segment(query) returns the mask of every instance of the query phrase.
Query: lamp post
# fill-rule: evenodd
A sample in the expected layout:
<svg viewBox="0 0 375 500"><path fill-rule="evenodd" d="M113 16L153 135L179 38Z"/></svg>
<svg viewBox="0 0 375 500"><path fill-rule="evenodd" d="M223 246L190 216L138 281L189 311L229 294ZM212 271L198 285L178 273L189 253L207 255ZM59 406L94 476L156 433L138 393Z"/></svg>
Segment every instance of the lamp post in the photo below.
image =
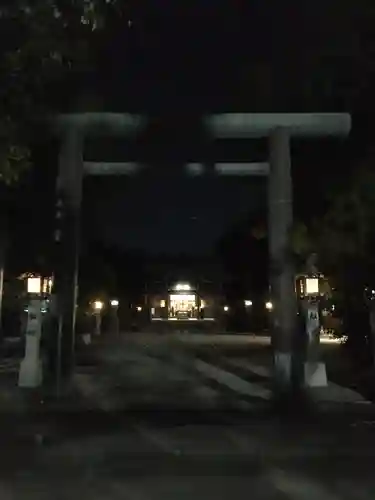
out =
<svg viewBox="0 0 375 500"><path fill-rule="evenodd" d="M272 333L273 317L274 315L272 314L274 306L273 307L273 302L269 301L265 302L264 306L266 310L266 315L265 322L267 331Z"/></svg>
<svg viewBox="0 0 375 500"><path fill-rule="evenodd" d="M112 325L114 333L117 335L119 334L119 319L118 314L119 300L115 299L110 300L111 309Z"/></svg>
<svg viewBox="0 0 375 500"><path fill-rule="evenodd" d="M42 281L41 277L33 276L27 279L27 286L28 302L27 317L25 355L21 363L18 382L19 387L28 388L34 388L40 386L42 382L42 363L40 355L40 347L42 320L42 314L41 310L42 300Z"/></svg>
<svg viewBox="0 0 375 500"><path fill-rule="evenodd" d="M320 332L321 328L320 313L321 281L321 275L316 272L304 274L298 278L299 290L298 290L301 302L301 312L303 317L305 344L304 381L305 386L310 387L323 387L327 386L327 378L325 364L320 361Z"/></svg>
<svg viewBox="0 0 375 500"><path fill-rule="evenodd" d="M252 325L251 316L252 316L251 313L252 306L253 304L251 300L246 299L245 301L244 299L244 303L246 314L246 328L248 328L250 329ZM255 330L253 330L253 335L255 335Z"/></svg>
<svg viewBox="0 0 375 500"><path fill-rule="evenodd" d="M101 315L103 307L103 302L98 300L95 300L93 304L95 320L95 332L94 332L97 336L101 335L101 331L102 315Z"/></svg>

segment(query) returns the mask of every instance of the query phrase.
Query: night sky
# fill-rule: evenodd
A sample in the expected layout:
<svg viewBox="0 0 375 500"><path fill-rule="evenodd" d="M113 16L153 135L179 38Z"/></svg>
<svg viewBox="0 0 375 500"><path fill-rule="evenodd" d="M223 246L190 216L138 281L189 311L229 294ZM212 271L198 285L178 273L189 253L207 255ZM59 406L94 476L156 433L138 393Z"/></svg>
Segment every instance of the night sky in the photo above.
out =
<svg viewBox="0 0 375 500"><path fill-rule="evenodd" d="M258 207L265 195L265 180L251 181L251 178L190 178L182 173L173 175L157 174L158 168L148 174L130 179L115 179L102 181L88 179L86 191L90 191L90 196L86 198L86 209L92 216L90 232L99 236L106 242L125 248L139 249L157 254L185 254L206 254L214 250L215 245L226 229L242 218L254 207Z"/></svg>

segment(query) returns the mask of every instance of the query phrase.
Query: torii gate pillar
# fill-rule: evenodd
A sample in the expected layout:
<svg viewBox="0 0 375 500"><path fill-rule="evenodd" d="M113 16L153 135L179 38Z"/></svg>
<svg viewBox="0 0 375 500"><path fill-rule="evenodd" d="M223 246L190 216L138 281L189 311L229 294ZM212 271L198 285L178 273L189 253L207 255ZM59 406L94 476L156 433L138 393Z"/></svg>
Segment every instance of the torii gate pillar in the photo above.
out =
<svg viewBox="0 0 375 500"><path fill-rule="evenodd" d="M272 338L274 369L274 381L279 394L289 391L292 378L292 362L293 340L296 329L297 307L295 292L295 272L290 244L290 236L293 224L293 201L290 150L290 137L288 129L279 127L271 132L269 141L270 153L270 169L268 189L268 222L269 256L269 275L273 308L272 313Z"/></svg>

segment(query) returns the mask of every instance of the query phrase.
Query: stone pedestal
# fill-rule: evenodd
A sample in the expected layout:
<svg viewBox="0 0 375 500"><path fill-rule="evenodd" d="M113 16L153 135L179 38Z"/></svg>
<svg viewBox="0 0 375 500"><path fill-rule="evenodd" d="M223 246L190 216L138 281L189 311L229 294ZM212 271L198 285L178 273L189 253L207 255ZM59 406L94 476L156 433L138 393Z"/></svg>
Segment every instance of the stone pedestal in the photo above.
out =
<svg viewBox="0 0 375 500"><path fill-rule="evenodd" d="M307 361L304 366L305 386L309 388L323 387L327 387L328 384L326 371L326 367L324 362L311 362Z"/></svg>
<svg viewBox="0 0 375 500"><path fill-rule="evenodd" d="M87 333L82 335L82 340L85 345L90 345L92 340L91 335L91 333Z"/></svg>
<svg viewBox="0 0 375 500"><path fill-rule="evenodd" d="M25 357L21 363L18 383L19 387L28 388L34 388L40 386L42 382L42 361L40 357L40 350L41 328L42 319L41 310L41 299L31 299L29 303L26 333L26 338Z"/></svg>
<svg viewBox="0 0 375 500"><path fill-rule="evenodd" d="M94 333L96 336L100 336L101 334L101 325L102 321L101 314L99 313L95 313L95 318Z"/></svg>
<svg viewBox="0 0 375 500"><path fill-rule="evenodd" d="M305 307L306 321L306 340L307 344L306 355L306 360L304 366L304 379L306 387L326 387L328 384L325 363L320 360L320 314L318 301L310 301L306 299Z"/></svg>
<svg viewBox="0 0 375 500"><path fill-rule="evenodd" d="M111 333L118 335L119 333L119 321L117 309L112 312L111 319Z"/></svg>

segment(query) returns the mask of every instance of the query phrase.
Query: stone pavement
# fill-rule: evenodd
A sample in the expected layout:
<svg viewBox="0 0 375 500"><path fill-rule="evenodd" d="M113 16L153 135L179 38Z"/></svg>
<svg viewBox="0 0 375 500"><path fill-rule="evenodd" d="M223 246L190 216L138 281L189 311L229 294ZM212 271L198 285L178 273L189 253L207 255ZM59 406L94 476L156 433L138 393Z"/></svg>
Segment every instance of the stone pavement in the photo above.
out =
<svg viewBox="0 0 375 500"><path fill-rule="evenodd" d="M100 405L101 410L116 410L123 409L134 410L152 407L158 409L188 410L216 408L220 399L220 394L202 383L199 373L189 373L185 370L178 367L173 363L169 363L159 359L157 351L153 356L147 350L147 346L141 350L136 346L126 343L113 346L109 345L103 345L99 370L84 369L78 370L74 378L76 388L87 401L92 401L95 406Z"/></svg>
<svg viewBox="0 0 375 500"><path fill-rule="evenodd" d="M75 377L76 389L90 407L108 411L144 412L149 410L153 411L194 412L214 413L222 416L236 412L244 412L248 415L261 415L274 413L272 383L269 368L246 358L223 355L218 352L213 356L207 356L183 349L172 339L165 339L161 342L138 335L132 337L122 338L113 344L103 343L100 349L101 353L100 369L92 368L79 370ZM330 383L328 387L311 391L314 401L314 413L330 413L340 418L358 415L372 418L375 411L374 406L357 393L349 389ZM301 407L287 409L288 413L304 411Z"/></svg>
<svg viewBox="0 0 375 500"><path fill-rule="evenodd" d="M223 371L230 373L235 373L240 377L259 387L266 387L270 388L272 373L269 367L250 361L246 358L239 358L221 357L216 363L220 365ZM337 404L369 404L361 394L349 388L341 386L328 380L328 387L310 388L309 392L315 403L323 405L328 403Z"/></svg>
<svg viewBox="0 0 375 500"><path fill-rule="evenodd" d="M231 336L197 335L192 336L182 335L161 339L157 337L139 335L128 340L126 342L148 350L153 356L157 355L168 359L168 363L184 365L188 369L199 372L211 386L219 384L222 389L226 388L237 393L241 398L257 404L272 399L272 381L271 356L262 346L269 344L269 338L248 336L235 337ZM309 393L313 400L322 407L329 405L368 404L362 395L351 389L329 381L328 387L310 389Z"/></svg>
<svg viewBox="0 0 375 500"><path fill-rule="evenodd" d="M52 493L58 499L77 498L85 494L94 499L119 499L124 498L159 499L172 497L197 499L211 497L225 499L234 494L241 498L250 496L255 499L308 500L319 498L323 500L369 500L374 498L375 480L371 472L374 452L360 444L358 436L350 430L336 432L333 436L326 432L312 427L294 429L283 426L274 421L263 421L246 425L191 425L187 414L185 424L156 423L150 418L138 421L130 421L109 413L105 433L98 423L79 435L75 433L67 434L62 442L38 447L28 467L19 467L11 480L4 477L4 473L0 471L0 484L16 498L40 499L49 498ZM99 416L92 413L91 418L99 420ZM356 447L350 442L355 439L357 443Z"/></svg>
<svg viewBox="0 0 375 500"><path fill-rule="evenodd" d="M236 378L220 380L215 371L207 370L202 359L187 356L185 352L137 338L137 342L122 340L100 344L99 363L78 370L74 382L80 397L70 407L41 414L43 426L40 432L50 433L33 441L4 440L4 433L10 429L3 426L0 438L3 452L0 467L0 499L40 500L54 498L60 500L80 498L84 495L92 499L133 499L140 500L173 498L190 499L226 499L230 497L279 500L373 500L375 496L375 477L372 470L375 456L375 418L358 418L354 421L318 415L309 419L297 418L292 421L284 421L268 413L242 411L244 401L251 410L257 406L248 391L255 383L253 378L238 391L239 374L232 373ZM255 397L256 402L268 401L269 393L262 390ZM14 419L13 426L21 429L25 422ZM261 369L257 376L267 375Z"/></svg>
<svg viewBox="0 0 375 500"><path fill-rule="evenodd" d="M101 404L112 404L105 401L111 398L125 403L118 394L126 394L126 404L132 406L158 405L185 408L229 408L258 410L267 407L272 398L272 392L270 363L259 350L255 349L253 355L229 355L225 349L227 345L245 345L255 341L249 336L246 340L224 336L190 336L178 335L163 337L140 334L125 336L110 340L102 337L95 348L100 353L102 371L87 369L79 370L75 376L76 387L81 395L97 391L104 392ZM19 359L4 359L0 364L0 411L22 411L25 406L24 394L16 388ZM328 387L311 391L313 397L320 405L335 404L366 404L364 398L354 391L330 382ZM199 351L200 347L211 343L214 348L210 351ZM260 338L261 344L268 340ZM257 346L260 339L255 339Z"/></svg>

